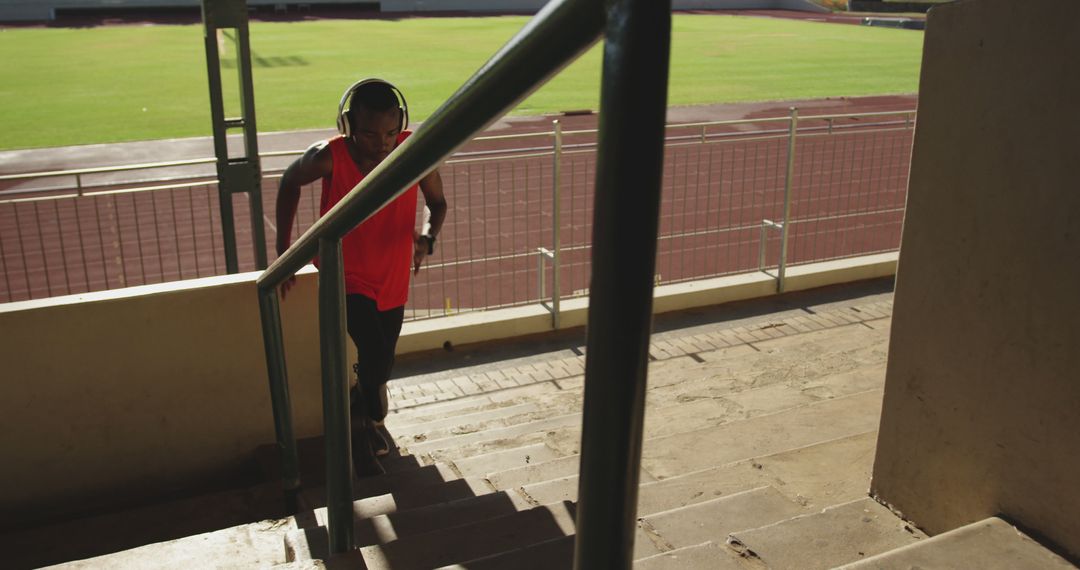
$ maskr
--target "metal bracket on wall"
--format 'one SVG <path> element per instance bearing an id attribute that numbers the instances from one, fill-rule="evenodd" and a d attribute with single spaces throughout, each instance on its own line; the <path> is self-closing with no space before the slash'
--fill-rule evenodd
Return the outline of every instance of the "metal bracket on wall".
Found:
<path id="1" fill-rule="evenodd" d="M 243 193 L 248 196 L 255 265 L 258 270 L 267 268 L 261 185 L 261 169 L 258 150 L 247 12 L 245 0 L 201 0 L 210 95 L 211 111 L 219 193 L 219 202 L 227 273 L 239 272 L 232 194 Z M 238 76 L 238 91 L 230 94 L 231 105 L 228 111 L 239 112 L 239 117 L 226 117 L 226 99 L 222 77 L 222 50 L 227 53 L 229 59 L 235 59 L 234 68 Z M 227 134 L 230 129 L 242 129 L 243 142 L 242 151 L 238 156 L 230 157 Z"/>

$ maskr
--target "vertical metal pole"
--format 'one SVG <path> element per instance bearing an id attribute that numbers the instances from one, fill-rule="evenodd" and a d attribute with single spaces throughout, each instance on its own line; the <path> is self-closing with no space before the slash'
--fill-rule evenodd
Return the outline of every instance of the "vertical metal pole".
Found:
<path id="1" fill-rule="evenodd" d="M 280 307 L 276 289 L 265 291 L 259 291 L 259 303 L 271 397 L 276 439 L 281 459 L 283 487 L 287 494 L 298 490 L 301 484 L 299 473 L 296 442 L 293 430 L 292 413 L 287 378 L 280 313 Z"/>
<path id="2" fill-rule="evenodd" d="M 758 270 L 763 272 L 765 267 L 767 236 L 767 225 L 764 220 L 760 228 L 759 247 Z"/>
<path id="3" fill-rule="evenodd" d="M 795 163 L 796 137 L 798 122 L 798 111 L 796 107 L 791 107 L 789 140 L 788 145 L 788 157 L 785 183 L 784 206 L 781 234 L 781 248 L 778 273 L 777 290 L 779 294 L 785 291 L 785 274 L 788 250 L 788 243 L 790 224 L 791 197 Z"/>
<path id="4" fill-rule="evenodd" d="M 545 271 L 545 254 L 543 248 L 539 248 L 537 252 L 538 256 L 538 293 L 541 305 L 543 304 L 546 295 L 545 288 L 545 282 L 546 278 Z"/>
<path id="5" fill-rule="evenodd" d="M 227 16 L 215 19 L 213 10 L 220 10 L 227 2 L 211 0 L 203 0 L 204 42 L 206 53 L 212 124 L 219 182 L 219 204 L 226 269 L 228 273 L 238 273 L 238 267 L 231 195 L 226 191 L 225 174 L 228 163 L 228 154 L 225 121 L 224 102 L 222 94 L 222 80 L 220 70 L 220 56 L 217 43 L 218 23 L 224 24 Z"/>
<path id="6" fill-rule="evenodd" d="M 560 251 L 561 247 L 561 193 L 560 188 L 562 141 L 562 128 L 560 120 L 553 120 L 554 132 L 553 177 L 553 186 L 552 190 L 553 200 L 552 212 L 553 236 L 553 281 L 552 304 L 552 327 L 557 331 L 560 327 L 560 307 L 561 289 L 560 285 L 561 267 Z"/>
<path id="7" fill-rule="evenodd" d="M 352 463 L 346 351 L 345 295 L 341 243 L 340 239 L 324 238 L 319 241 L 319 317 L 326 466 L 326 485 L 329 544 L 331 554 L 346 552 L 353 548 Z"/>
<path id="8" fill-rule="evenodd" d="M 575 554 L 575 569 L 629 569 L 632 563 L 642 435 L 660 203 L 671 26 L 671 0 L 608 0 L 597 165 L 585 388 Z"/>
<path id="9" fill-rule="evenodd" d="M 232 200 L 232 194 L 224 190 L 224 185 L 219 185 L 219 208 L 224 252 L 226 269 L 226 273 L 233 274 L 239 272 L 238 258 L 235 233 L 235 221 Z"/>
<path id="10" fill-rule="evenodd" d="M 245 144 L 245 161 L 252 166 L 247 173 L 255 179 L 249 181 L 250 185 L 246 192 L 248 197 L 253 250 L 256 269 L 261 270 L 267 268 L 267 252 L 265 236 L 262 198 L 261 167 L 258 149 L 253 80 L 249 39 L 249 27 L 245 19 L 245 25 L 238 28 L 239 57 L 237 62 L 240 73 L 241 110 Z"/>
<path id="11" fill-rule="evenodd" d="M 245 0 L 201 0 L 212 124 L 214 139 L 223 243 L 227 272 L 236 274 L 239 270 L 232 200 L 232 194 L 248 193 L 255 264 L 260 270 L 267 265 L 261 191 L 261 169 L 258 154 L 247 8 Z M 218 30 L 231 29 L 235 34 L 241 117 L 226 117 L 217 36 Z M 244 156 L 231 158 L 228 151 L 227 136 L 229 128 L 242 128 L 244 135 Z"/>

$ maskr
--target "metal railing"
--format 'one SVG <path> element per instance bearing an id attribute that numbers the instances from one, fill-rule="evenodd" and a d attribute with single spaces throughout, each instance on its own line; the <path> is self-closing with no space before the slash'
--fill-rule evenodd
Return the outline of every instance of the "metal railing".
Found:
<path id="1" fill-rule="evenodd" d="M 277 287 L 318 254 L 322 264 L 319 283 L 319 308 L 327 469 L 327 509 L 330 552 L 348 551 L 353 547 L 351 446 L 345 357 L 344 288 L 341 266 L 341 240 L 346 233 L 398 196 L 447 157 L 457 148 L 596 42 L 605 18 L 600 2 L 583 0 L 556 0 L 547 4 L 508 44 L 501 49 L 409 138 L 301 237 L 257 279 L 278 443 L 282 452 L 282 463 L 286 489 L 295 490 L 300 484 L 285 371 Z"/>
<path id="2" fill-rule="evenodd" d="M 914 111 L 877 113 L 801 116 L 797 123 L 794 173 L 776 156 L 781 141 L 791 142 L 790 116 L 668 125 L 665 197 L 659 268 L 661 284 L 757 270 L 777 276 L 783 211 L 768 209 L 772 194 L 791 179 L 793 212 L 788 265 L 895 249 L 898 245 Z M 426 267 L 413 282 L 407 314 L 408 320 L 540 302 L 550 309 L 561 299 L 587 292 L 590 172 L 595 161 L 595 129 L 565 130 L 554 122 L 550 131 L 474 138 L 472 147 L 484 149 L 457 153 L 441 167 L 447 192 L 459 209 L 445 226 L 439 261 Z M 24 197 L 0 200 L 0 302 L 225 274 L 217 188 L 213 179 L 116 189 L 112 186 L 50 187 L 49 191 L 23 192 Z M 212 164 L 211 159 L 4 176 L 8 180 L 34 181 L 38 176 L 61 179 L 74 173 L 89 176 L 183 164 Z M 306 187 L 292 234 L 299 235 L 318 219 L 318 187 Z M 254 270 L 250 232 L 239 216 L 236 221 L 241 270 Z M 268 170 L 263 180 L 264 210 L 273 210 L 281 170 Z M 848 206 L 871 195 L 892 197 L 871 208 L 854 211 Z M 724 219 L 729 208 L 763 213 L 756 220 Z M 827 211 L 807 212 L 808 201 L 834 194 Z M 881 231 L 885 241 L 859 238 L 858 232 Z M 300 155 L 298 150 L 262 153 L 263 158 Z M 859 231 L 853 227 L 880 218 L 883 213 L 892 216 L 888 225 L 878 220 Z M 766 231 L 751 241 L 747 236 L 747 223 Z M 540 246 L 559 257 L 557 264 L 537 253 Z M 858 238 L 851 248 L 840 247 L 847 234 Z M 712 210 L 714 217 L 707 220 L 694 210 Z M 857 186 L 847 180 L 854 175 L 866 179 Z M 752 246 L 754 264 L 741 248 Z M 752 163 L 769 163 L 768 173 Z M 696 177 L 681 176 L 685 171 L 702 173 Z M 497 284 L 479 289 L 480 282 Z"/>

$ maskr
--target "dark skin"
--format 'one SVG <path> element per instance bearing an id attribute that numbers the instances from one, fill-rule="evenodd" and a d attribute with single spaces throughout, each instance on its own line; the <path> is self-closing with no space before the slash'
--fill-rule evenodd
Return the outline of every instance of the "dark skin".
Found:
<path id="1" fill-rule="evenodd" d="M 281 180 L 276 206 L 277 238 L 276 248 L 279 256 L 287 250 L 291 242 L 291 231 L 300 196 L 302 186 L 331 175 L 333 168 L 332 156 L 328 145 L 317 145 L 310 148 L 287 168 Z M 349 154 L 361 172 L 368 173 L 382 162 L 395 147 L 400 125 L 400 110 L 392 109 L 381 112 L 361 108 L 352 110 L 351 136 L 345 139 Z M 427 207 L 431 213 L 429 234 L 434 237 L 438 235 L 446 215 L 447 206 L 439 173 L 436 168 L 421 179 L 419 185 Z M 414 228 L 414 274 L 418 273 L 427 253 L 427 242 Z M 291 277 L 280 286 L 283 298 L 295 282 L 295 277 Z"/>

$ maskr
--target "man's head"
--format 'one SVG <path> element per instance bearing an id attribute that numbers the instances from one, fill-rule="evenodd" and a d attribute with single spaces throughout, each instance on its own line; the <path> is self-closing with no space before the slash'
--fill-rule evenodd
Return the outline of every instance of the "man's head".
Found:
<path id="1" fill-rule="evenodd" d="M 349 136 L 363 157 L 379 162 L 395 147 L 398 135 L 403 127 L 404 113 L 399 100 L 392 87 L 384 82 L 371 82 L 358 87 L 353 93 L 348 103 L 345 120 L 349 121 Z"/>

